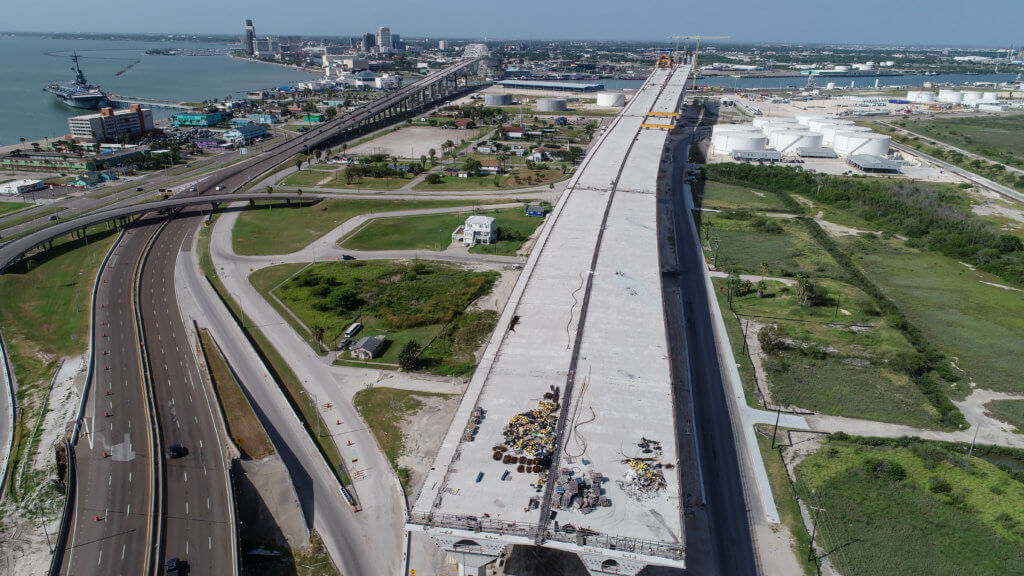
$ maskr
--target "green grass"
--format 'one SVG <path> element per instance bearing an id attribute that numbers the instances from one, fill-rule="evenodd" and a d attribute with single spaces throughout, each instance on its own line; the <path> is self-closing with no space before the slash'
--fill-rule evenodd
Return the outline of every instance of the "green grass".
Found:
<path id="1" fill-rule="evenodd" d="M 710 262 L 715 263 L 714 242 L 718 238 L 717 270 L 732 270 L 746 274 L 761 274 L 761 262 L 767 263 L 769 276 L 793 276 L 800 272 L 814 276 L 842 276 L 841 269 L 831 256 L 819 246 L 801 224 L 790 219 L 776 218 L 769 219 L 782 227 L 782 233 L 770 233 L 753 228 L 749 221 L 729 219 L 720 215 L 705 213 L 701 234 L 706 256 Z"/>
<path id="2" fill-rule="evenodd" d="M 309 187 L 314 187 L 319 186 L 321 182 L 332 178 L 332 174 L 322 170 L 311 170 L 307 168 L 300 171 L 294 172 L 283 179 L 278 184 L 282 186 Z"/>
<path id="3" fill-rule="evenodd" d="M 323 341 L 328 348 L 333 348 L 343 337 L 343 332 L 353 322 L 360 321 L 364 327 L 356 338 L 384 334 L 390 344 L 381 357 L 373 360 L 374 364 L 397 365 L 399 352 L 408 341 L 415 341 L 430 351 L 435 338 L 442 333 L 459 335 L 459 322 L 476 322 L 470 314 L 464 318 L 464 311 L 473 300 L 489 292 L 498 274 L 491 272 L 472 272 L 453 265 L 420 261 L 412 262 L 384 261 L 350 261 L 313 264 L 293 276 L 272 292 L 305 327 L 322 326 L 325 331 Z M 278 266 L 263 269 L 250 276 L 254 286 L 267 298 L 275 286 L 293 270 Z M 450 346 L 427 354 L 424 370 L 468 363 L 460 348 Z M 349 298 L 342 304 L 332 304 L 331 296 L 341 293 Z M 310 333 L 293 324 L 315 347 Z M 351 356 L 344 352 L 340 360 L 350 360 Z M 463 342 L 469 337 L 461 335 Z M 480 330 L 469 330 L 474 334 Z"/>
<path id="4" fill-rule="evenodd" d="M 1024 169 L 1024 114 L 1015 114 L 983 117 L 924 119 L 906 122 L 905 129 L 985 157 L 991 160 Z"/>
<path id="5" fill-rule="evenodd" d="M 979 271 L 973 271 L 952 259 L 933 253 L 905 247 L 897 240 L 845 240 L 844 244 L 854 250 L 856 264 L 895 301 L 907 316 L 939 350 L 949 356 L 966 375 L 966 380 L 976 383 L 978 387 L 1014 393 L 1024 393 L 1024 384 L 1020 377 L 1019 355 L 1024 348 L 1024 302 L 1021 293 L 983 284 L 982 281 L 1005 285 L 998 277 Z M 969 392 L 966 383 L 959 383 L 956 390 L 962 395 Z"/>
<path id="6" fill-rule="evenodd" d="M 747 404 L 760 409 L 763 405 L 759 397 L 756 380 L 756 373 L 749 355 L 744 345 L 744 327 L 741 319 L 728 310 L 727 295 L 720 291 L 716 291 L 719 306 L 721 310 L 729 341 L 738 370 Z"/>
<path id="7" fill-rule="evenodd" d="M 1016 429 L 1018 433 L 1024 433 L 1024 400 L 994 400 L 985 405 L 986 411 L 992 417 L 1012 425 Z"/>
<path id="8" fill-rule="evenodd" d="M 116 233 L 98 226 L 90 229 L 88 249 L 84 240 L 58 239 L 50 250 L 36 253 L 5 271 L 0 280 L 0 322 L 18 384 L 16 396 L 20 416 L 15 427 L 14 446 L 9 465 L 13 471 L 24 459 L 34 457 L 27 451 L 31 445 L 38 449 L 38 439 L 31 436 L 36 422 L 45 407 L 50 383 L 60 358 L 84 353 L 87 349 L 92 290 L 96 273 L 104 256 L 116 239 Z M 33 490 L 34 481 L 26 480 L 26 486 L 15 485 L 12 473 L 9 493 L 16 501 Z"/>
<path id="9" fill-rule="evenodd" d="M 453 207 L 464 205 L 486 204 L 488 201 L 466 200 L 361 200 L 331 199 L 318 202 L 307 200 L 286 204 L 283 200 L 258 203 L 258 208 L 248 209 L 240 214 L 232 233 L 233 250 L 240 255 L 264 255 L 289 253 L 301 249 L 351 218 L 361 214 L 408 210 Z"/>
<path id="10" fill-rule="evenodd" d="M 444 176 L 441 183 L 432 185 L 423 180 L 412 187 L 414 191 L 466 191 L 500 189 L 513 189 L 543 186 L 563 180 L 571 176 L 571 172 L 563 172 L 561 168 L 555 167 L 550 167 L 545 170 L 529 170 L 525 168 L 514 169 L 511 173 L 496 176 L 492 175 L 471 176 L 464 178 L 453 176 Z"/>
<path id="11" fill-rule="evenodd" d="M 522 221 L 525 217 L 523 208 L 517 207 L 491 211 L 471 210 L 464 212 L 407 216 L 375 219 L 340 241 L 341 247 L 356 250 L 372 251 L 377 250 L 428 250 L 437 251 L 446 249 L 452 243 L 452 234 L 458 226 L 463 224 L 470 214 L 481 214 L 496 217 L 495 226 L 502 226 L 506 220 L 513 226 L 522 229 L 528 228 L 530 223 Z M 507 243 L 506 250 L 512 247 Z"/>
<path id="12" fill-rule="evenodd" d="M 718 209 L 744 209 L 758 211 L 777 211 L 784 212 L 788 211 L 784 203 L 774 194 L 770 192 L 764 192 L 750 188 L 709 181 L 704 185 L 703 208 Z"/>
<path id="13" fill-rule="evenodd" d="M 832 439 L 796 467 L 801 495 L 809 504 L 825 510 L 818 518 L 819 542 L 829 553 L 829 557 L 841 573 L 886 576 L 925 574 L 937 576 L 969 574 L 978 576 L 1020 574 L 1023 569 L 1021 551 L 1024 544 L 1024 484 L 993 465 L 978 458 L 966 458 L 956 447 L 910 440 L 905 448 L 895 444 L 875 446 Z M 896 469 L 897 464 L 905 473 L 905 478 L 884 473 Z"/>
<path id="14" fill-rule="evenodd" d="M 486 341 L 493 331 L 498 319 L 498 313 L 493 311 L 481 311 L 476 310 L 466 312 L 444 327 L 437 336 L 421 353 L 419 359 L 421 369 L 435 374 L 461 376 L 470 376 L 476 368 L 476 352 Z"/>
<path id="15" fill-rule="evenodd" d="M 396 190 L 403 187 L 414 178 L 412 174 L 408 174 L 402 177 L 385 178 L 363 177 L 355 178 L 351 183 L 347 182 L 345 176 L 346 170 L 343 169 L 336 172 L 334 177 L 320 186 L 324 188 L 339 189 L 389 191 Z"/>
<path id="16" fill-rule="evenodd" d="M 27 208 L 34 205 L 30 203 L 18 202 L 0 202 L 0 216 L 1 216 Z"/>
<path id="17" fill-rule="evenodd" d="M 13 227 L 59 212 L 65 208 L 57 206 L 46 206 L 39 210 L 34 210 L 29 213 L 0 222 L 0 230 L 4 230 Z"/>
<path id="18" fill-rule="evenodd" d="M 353 398 L 353 403 L 373 433 L 375 438 L 389 460 L 407 492 L 409 491 L 410 471 L 399 466 L 398 459 L 404 452 L 404 436 L 400 427 L 403 420 L 419 411 L 423 406 L 422 397 L 436 397 L 449 398 L 448 394 L 409 391 L 383 387 L 372 387 L 359 390 Z"/>
<path id="19" fill-rule="evenodd" d="M 794 555 L 799 559 L 806 576 L 813 576 L 816 572 L 814 564 L 807 560 L 807 555 L 810 539 L 807 529 L 802 519 L 799 504 L 797 500 L 795 491 L 789 479 L 778 445 L 774 451 L 772 447 L 771 438 L 766 438 L 759 432 L 757 436 L 758 446 L 762 456 L 775 502 L 781 522 L 788 528 L 794 540 L 791 544 Z"/>

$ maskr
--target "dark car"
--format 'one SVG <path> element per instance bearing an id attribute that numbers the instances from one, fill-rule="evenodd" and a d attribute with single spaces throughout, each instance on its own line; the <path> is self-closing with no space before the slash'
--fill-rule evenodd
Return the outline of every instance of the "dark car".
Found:
<path id="1" fill-rule="evenodd" d="M 54 214 L 49 216 L 49 220 L 51 221 L 55 221 L 61 218 L 60 217 L 60 216 L 56 214 Z"/>
<path id="2" fill-rule="evenodd" d="M 137 187 L 136 190 L 137 192 L 141 192 L 143 191 L 143 187 Z"/>
<path id="3" fill-rule="evenodd" d="M 344 338 L 339 344 L 338 349 L 343 351 L 346 350 L 352 345 L 353 341 L 351 338 Z"/>
<path id="4" fill-rule="evenodd" d="M 351 255 L 345 254 L 343 255 L 342 256 L 342 260 L 355 260 L 355 257 Z"/>
<path id="5" fill-rule="evenodd" d="M 188 454 L 188 449 L 184 446 L 180 444 L 172 444 L 169 449 L 169 456 L 173 459 L 180 458 Z"/>
<path id="6" fill-rule="evenodd" d="M 187 574 L 188 570 L 187 561 L 180 560 L 176 557 L 166 560 L 164 575 L 182 575 Z"/>

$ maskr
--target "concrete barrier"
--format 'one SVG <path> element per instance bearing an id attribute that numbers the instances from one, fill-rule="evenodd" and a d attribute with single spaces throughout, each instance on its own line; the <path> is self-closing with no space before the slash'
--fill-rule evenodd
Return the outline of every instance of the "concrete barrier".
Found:
<path id="1" fill-rule="evenodd" d="M 5 343 L 0 333 L 0 366 L 3 370 L 4 392 L 8 397 L 7 409 L 8 425 L 8 442 L 1 448 L 3 452 L 0 458 L 0 502 L 2 502 L 6 494 L 6 488 L 8 476 L 9 460 L 13 449 L 14 441 L 15 423 L 17 415 L 17 406 L 15 394 L 16 378 L 11 368 Z"/>

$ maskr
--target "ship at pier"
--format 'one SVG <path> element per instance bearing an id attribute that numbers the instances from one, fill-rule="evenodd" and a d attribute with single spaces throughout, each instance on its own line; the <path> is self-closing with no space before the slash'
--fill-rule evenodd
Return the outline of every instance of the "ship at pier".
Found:
<path id="1" fill-rule="evenodd" d="M 46 86 L 44 90 L 54 95 L 65 105 L 76 108 L 92 110 L 98 109 L 108 101 L 107 95 L 97 86 L 90 85 L 86 79 L 79 65 L 79 57 L 74 53 L 71 57 L 76 75 L 74 82 L 54 82 Z"/>

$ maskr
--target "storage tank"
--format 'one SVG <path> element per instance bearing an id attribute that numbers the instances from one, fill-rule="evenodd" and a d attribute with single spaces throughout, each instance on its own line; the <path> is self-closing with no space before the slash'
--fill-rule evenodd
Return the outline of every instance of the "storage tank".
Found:
<path id="1" fill-rule="evenodd" d="M 537 100 L 537 111 L 546 112 L 558 112 L 567 110 L 567 100 L 560 98 L 545 98 Z"/>
<path id="2" fill-rule="evenodd" d="M 948 89 L 940 89 L 938 95 L 938 101 L 942 103 L 959 104 L 963 102 L 963 93 Z"/>
<path id="3" fill-rule="evenodd" d="M 625 95 L 621 92 L 600 92 L 597 96 L 597 106 L 604 107 L 622 107 L 625 103 Z"/>
<path id="4" fill-rule="evenodd" d="M 980 101 L 982 103 L 998 103 L 998 93 L 994 92 L 984 92 Z"/>
<path id="5" fill-rule="evenodd" d="M 983 95 L 981 92 L 971 91 L 967 91 L 962 93 L 962 104 L 966 106 L 973 106 L 978 104 L 981 100 Z"/>
<path id="6" fill-rule="evenodd" d="M 758 133 L 738 131 L 725 131 L 712 134 L 711 147 L 712 152 L 716 154 L 727 155 L 739 150 L 756 151 L 764 150 L 768 138 Z"/>
<path id="7" fill-rule="evenodd" d="M 513 104 L 513 99 L 511 94 L 485 94 L 485 105 L 490 106 L 507 106 Z"/>
<path id="8" fill-rule="evenodd" d="M 838 119 L 817 119 L 809 121 L 807 127 L 811 132 L 821 133 L 822 127 L 829 125 L 844 125 L 849 126 L 855 124 L 851 121 Z"/>
<path id="9" fill-rule="evenodd" d="M 835 135 L 834 148 L 839 155 L 866 154 L 875 155 L 884 157 L 888 154 L 890 142 L 890 137 L 886 135 L 863 132 L 839 132 Z"/>
<path id="10" fill-rule="evenodd" d="M 797 125 L 796 120 L 791 118 L 758 117 L 753 119 L 752 125 L 757 128 L 761 128 L 772 125 L 789 125 L 793 126 Z"/>
<path id="11" fill-rule="evenodd" d="M 832 119 L 836 117 L 822 114 L 797 114 L 796 117 L 797 123 L 803 126 L 807 126 L 811 120 Z"/>
<path id="12" fill-rule="evenodd" d="M 808 147 L 818 148 L 822 146 L 822 135 L 805 130 L 788 130 L 773 132 L 769 139 L 769 146 L 779 152 L 786 153 L 795 153 L 797 148 Z"/>
<path id="13" fill-rule="evenodd" d="M 1006 107 L 1001 104 L 997 103 L 987 103 L 983 101 L 978 104 L 977 107 L 979 111 L 988 112 L 1002 112 L 1006 110 Z"/>
<path id="14" fill-rule="evenodd" d="M 872 129 L 865 127 L 853 125 L 834 124 L 822 126 L 820 131 L 823 137 L 823 145 L 829 147 L 834 146 L 835 138 L 836 134 L 840 132 L 857 132 L 870 133 Z"/>
<path id="15" fill-rule="evenodd" d="M 935 92 L 927 91 L 908 91 L 907 96 L 907 100 L 913 103 L 922 104 L 927 104 L 935 102 L 936 98 Z"/>

